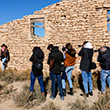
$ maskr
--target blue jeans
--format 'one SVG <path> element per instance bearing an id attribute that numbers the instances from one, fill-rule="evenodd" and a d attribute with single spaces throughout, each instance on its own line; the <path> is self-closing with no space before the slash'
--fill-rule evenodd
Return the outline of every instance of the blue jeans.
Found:
<path id="1" fill-rule="evenodd" d="M 110 70 L 103 70 L 102 68 L 101 73 L 101 80 L 102 92 L 105 92 L 106 88 L 106 79 L 107 81 L 110 89 Z"/>
<path id="2" fill-rule="evenodd" d="M 92 73 L 90 72 L 83 71 L 81 70 L 83 82 L 84 89 L 86 94 L 88 94 L 88 81 L 89 83 L 89 89 L 91 93 L 93 89 L 92 84 Z"/>
<path id="3" fill-rule="evenodd" d="M 43 75 L 39 76 L 37 76 L 34 74 L 33 73 L 31 70 L 31 78 L 30 91 L 31 93 L 33 91 L 36 78 L 37 77 L 41 90 L 41 92 L 45 92 L 44 86 L 43 83 Z"/>
<path id="4" fill-rule="evenodd" d="M 61 81 L 61 76 L 54 73 L 51 74 L 53 74 L 52 77 L 52 85 L 53 91 L 52 96 L 55 97 L 56 93 L 56 77 L 57 79 L 57 83 L 59 88 L 60 96 L 61 97 L 63 97 L 63 91 Z"/>
<path id="5" fill-rule="evenodd" d="M 4 72 L 5 68 L 4 62 L 5 62 L 7 58 L 3 58 L 2 61 L 2 69 Z"/>
<path id="6" fill-rule="evenodd" d="M 63 72 L 62 77 L 62 85 L 63 89 L 67 88 L 65 86 L 65 81 L 66 75 L 67 73 L 67 77 L 69 84 L 70 88 L 73 88 L 72 79 L 71 81 L 72 72 L 74 68 L 74 66 L 70 66 L 66 68 L 65 72 Z"/>

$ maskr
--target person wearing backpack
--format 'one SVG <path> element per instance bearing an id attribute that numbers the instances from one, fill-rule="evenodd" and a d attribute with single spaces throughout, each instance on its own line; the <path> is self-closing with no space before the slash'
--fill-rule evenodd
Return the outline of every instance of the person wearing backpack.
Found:
<path id="1" fill-rule="evenodd" d="M 67 43 L 65 48 L 67 48 L 64 50 L 67 50 L 64 55 L 65 59 L 64 62 L 65 68 L 66 66 L 65 73 L 64 71 L 62 75 L 62 79 L 63 93 L 65 97 L 66 95 L 66 91 L 65 82 L 66 76 L 67 74 L 68 83 L 69 81 L 70 91 L 68 93 L 69 95 L 73 95 L 73 86 L 71 78 L 73 69 L 74 69 L 74 64 L 75 66 L 76 59 L 75 54 L 76 56 L 76 51 L 72 46 L 70 43 Z"/>
<path id="2" fill-rule="evenodd" d="M 30 90 L 29 99 L 32 95 L 33 91 L 36 78 L 37 77 L 40 87 L 42 95 L 45 96 L 45 91 L 43 83 L 43 71 L 42 73 L 43 66 L 44 52 L 39 48 L 41 47 L 34 47 L 32 56 L 31 56 L 29 60 L 32 62 L 32 70 L 30 75 L 31 79 Z"/>
<path id="3" fill-rule="evenodd" d="M 2 47 L 1 51 L 1 55 L 2 67 L 3 72 L 4 71 L 6 67 L 8 62 L 10 59 L 8 47 L 4 44 L 2 44 L 1 47 Z"/>
<path id="4" fill-rule="evenodd" d="M 50 71 L 52 75 L 52 90 L 53 88 L 52 92 L 51 96 L 52 95 L 51 99 L 54 100 L 56 95 L 56 80 L 57 78 L 57 83 L 59 88 L 60 96 L 61 100 L 64 100 L 63 89 L 62 90 L 61 76 L 61 62 L 63 62 L 64 61 L 62 52 L 59 51 L 59 47 L 55 46 L 51 49 L 51 51 L 48 61 L 50 62 L 48 62 L 50 65 L 52 60 L 53 62 L 53 63 L 50 68 Z"/>
<path id="5" fill-rule="evenodd" d="M 85 41 L 82 46 L 82 48 L 79 52 L 78 55 L 81 56 L 81 60 L 80 65 L 81 72 L 83 81 L 83 85 L 85 92 L 85 94 L 83 94 L 84 96 L 89 97 L 90 94 L 92 97 L 93 93 L 92 80 L 91 65 L 93 54 L 93 49 L 91 43 L 87 41 Z M 89 92 L 88 89 L 88 81 L 89 83 Z"/>

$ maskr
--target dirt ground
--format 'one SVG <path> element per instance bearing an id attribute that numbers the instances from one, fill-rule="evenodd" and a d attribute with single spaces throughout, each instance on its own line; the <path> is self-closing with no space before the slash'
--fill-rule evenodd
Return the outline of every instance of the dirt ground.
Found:
<path id="1" fill-rule="evenodd" d="M 68 108 L 68 103 L 73 102 L 77 101 L 76 100 L 76 99 L 85 100 L 84 96 L 79 95 L 83 93 L 82 92 L 80 88 L 76 88 L 75 90 L 74 88 L 74 94 L 75 95 L 71 96 L 67 94 L 63 102 L 60 98 L 59 93 L 57 95 L 55 99 L 53 100 L 49 98 L 50 94 L 47 94 L 46 99 L 46 101 L 40 105 L 36 107 L 33 107 L 27 110 L 34 110 L 38 109 L 40 110 L 41 107 L 46 106 L 44 105 L 50 103 L 48 102 L 53 102 L 55 106 L 61 107 L 60 108 L 60 110 L 70 110 L 69 106 Z M 12 98 L 10 98 L 4 97 L 6 98 L 2 98 L 2 100 L 0 102 L 0 110 L 26 110 L 28 109 L 24 109 L 23 107 L 18 108 L 20 107 L 16 107 L 14 102 Z M 87 104 L 91 106 L 92 104 L 98 100 L 98 95 L 99 91 L 98 89 L 94 89 L 93 92 L 93 96 L 90 96 L 86 98 L 87 102 Z M 22 86 L 26 83 L 28 82 L 14 82 L 8 85 L 9 86 L 13 86 L 13 90 L 16 90 L 16 92 L 20 92 L 22 90 Z M 0 82 L 0 84 L 2 84 L 5 82 Z M 0 97 L 3 97 L 3 95 L 0 95 Z M 10 97 L 9 95 L 8 97 Z"/>

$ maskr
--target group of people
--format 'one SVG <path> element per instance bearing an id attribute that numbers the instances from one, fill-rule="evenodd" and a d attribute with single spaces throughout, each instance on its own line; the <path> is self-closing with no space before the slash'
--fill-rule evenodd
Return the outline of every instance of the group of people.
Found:
<path id="1" fill-rule="evenodd" d="M 64 100 L 64 96 L 66 96 L 66 89 L 65 82 L 66 76 L 69 83 L 70 91 L 67 93 L 70 95 L 74 95 L 73 89 L 73 85 L 71 77 L 72 77 L 72 72 L 74 68 L 74 66 L 76 62 L 76 51 L 70 43 L 67 43 L 60 51 L 59 48 L 60 47 L 49 44 L 47 48 L 50 52 L 48 56 L 47 64 L 49 65 L 50 74 L 51 84 L 51 93 L 50 97 L 53 101 L 55 99 L 56 95 L 56 81 L 57 83 L 59 88 L 59 93 L 61 100 Z M 83 96 L 89 97 L 89 95 L 93 96 L 92 74 L 91 72 L 92 67 L 92 59 L 94 51 L 91 43 L 87 41 L 86 41 L 81 45 L 81 49 L 78 54 L 80 56 L 81 56 L 80 68 L 83 82 L 84 92 Z M 32 51 L 33 51 L 33 53 L 30 58 L 30 60 L 32 63 L 32 68 L 30 82 L 30 91 L 29 98 L 32 96 L 34 88 L 34 86 L 36 78 L 37 77 L 40 87 L 42 95 L 45 96 L 45 89 L 43 83 L 43 71 L 42 73 L 43 67 L 44 53 L 41 49 L 40 47 L 34 47 Z M 101 88 L 102 94 L 104 94 L 106 90 L 106 80 L 108 81 L 109 89 L 110 87 L 110 48 L 105 46 L 102 46 L 97 50 L 99 54 L 98 55 L 97 60 L 102 68 L 101 71 L 100 78 L 101 76 Z M 2 47 L 1 52 L 1 58 L 3 66 L 3 72 L 6 64 L 5 63 L 9 61 L 9 52 L 6 45 L 4 44 L 0 47 Z M 64 69 L 65 70 L 61 71 L 61 66 L 64 65 Z M 57 81 L 56 80 L 57 78 Z"/>

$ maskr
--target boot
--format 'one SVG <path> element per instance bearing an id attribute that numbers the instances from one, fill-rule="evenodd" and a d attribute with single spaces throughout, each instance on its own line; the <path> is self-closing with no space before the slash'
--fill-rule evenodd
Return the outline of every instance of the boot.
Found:
<path id="1" fill-rule="evenodd" d="M 68 92 L 69 95 L 73 95 L 73 88 L 70 88 L 70 92 Z"/>
<path id="2" fill-rule="evenodd" d="M 93 96 L 93 92 L 89 92 L 89 95 Z"/>
<path id="3" fill-rule="evenodd" d="M 66 89 L 63 89 L 63 95 L 66 96 Z"/>

